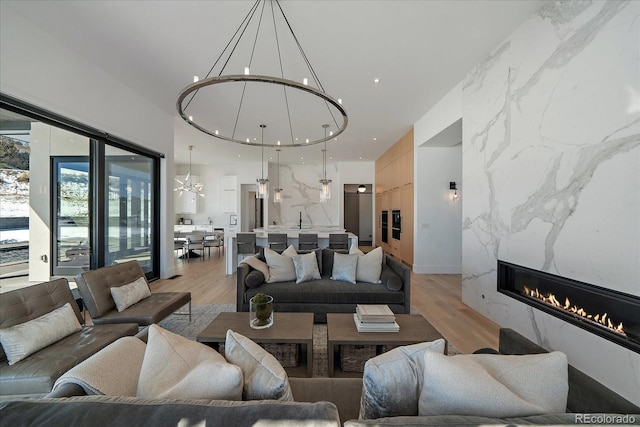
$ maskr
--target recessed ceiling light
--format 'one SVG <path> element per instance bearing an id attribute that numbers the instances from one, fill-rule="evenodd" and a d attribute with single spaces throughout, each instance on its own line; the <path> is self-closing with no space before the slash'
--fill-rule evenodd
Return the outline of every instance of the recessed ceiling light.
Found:
<path id="1" fill-rule="evenodd" d="M 330 157 L 330 160 L 334 159 L 332 158 L 334 157 Z"/>
<path id="2" fill-rule="evenodd" d="M 377 141 L 377 138 L 375 137 L 372 139 L 375 141 Z"/>
<path id="3" fill-rule="evenodd" d="M 241 157 L 240 153 L 239 155 L 238 153 L 238 157 Z"/>
<path id="4" fill-rule="evenodd" d="M 373 82 L 377 84 L 378 83 L 380 83 L 380 79 L 379 78 L 375 78 L 374 77 Z"/>
<path id="5" fill-rule="evenodd" d="M 362 157 L 359 157 L 360 160 L 362 160 Z"/>

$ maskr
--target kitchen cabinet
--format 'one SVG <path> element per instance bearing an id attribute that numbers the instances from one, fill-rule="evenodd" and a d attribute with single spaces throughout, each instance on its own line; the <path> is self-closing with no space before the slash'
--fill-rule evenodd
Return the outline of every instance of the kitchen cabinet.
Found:
<path id="1" fill-rule="evenodd" d="M 413 210 L 414 206 L 413 189 L 414 162 L 413 139 L 413 131 L 411 130 L 378 159 L 375 165 L 376 189 L 375 208 L 377 221 L 376 228 L 376 245 L 382 247 L 384 251 L 392 255 L 408 265 L 413 265 Z M 399 210 L 402 218 L 400 239 L 393 239 L 391 225 L 393 210 Z M 389 223 L 388 243 L 382 242 L 381 214 L 385 209 L 388 213 Z"/>
<path id="2" fill-rule="evenodd" d="M 224 213 L 236 213 L 237 207 L 237 176 L 223 176 L 221 178 L 219 199 L 220 197 L 221 208 Z"/>

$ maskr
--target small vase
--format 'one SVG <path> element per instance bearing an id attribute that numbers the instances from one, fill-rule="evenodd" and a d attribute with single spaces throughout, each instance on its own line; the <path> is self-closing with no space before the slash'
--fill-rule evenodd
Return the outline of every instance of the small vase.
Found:
<path id="1" fill-rule="evenodd" d="M 250 299 L 250 327 L 254 329 L 261 329 L 268 328 L 273 325 L 273 297 L 267 296 L 269 301 L 265 302 L 255 303 L 253 299 L 254 298 Z"/>

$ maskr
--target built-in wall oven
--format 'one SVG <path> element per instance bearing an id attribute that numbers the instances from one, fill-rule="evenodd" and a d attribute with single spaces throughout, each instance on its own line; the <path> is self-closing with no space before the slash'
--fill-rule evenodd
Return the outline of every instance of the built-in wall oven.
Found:
<path id="1" fill-rule="evenodd" d="M 384 209 L 381 213 L 381 234 L 382 232 L 381 241 L 384 243 L 388 243 L 388 211 Z"/>
<path id="2" fill-rule="evenodd" d="M 401 215 L 400 210 L 392 210 L 392 238 L 396 240 L 400 240 L 401 232 Z"/>

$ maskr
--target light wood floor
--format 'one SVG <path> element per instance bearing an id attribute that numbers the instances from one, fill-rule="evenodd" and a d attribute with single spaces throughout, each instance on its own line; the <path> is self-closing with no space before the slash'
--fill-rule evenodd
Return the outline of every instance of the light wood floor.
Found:
<path id="1" fill-rule="evenodd" d="M 463 353 L 470 353 L 479 348 L 486 347 L 497 348 L 499 326 L 462 303 L 461 296 L 461 275 L 429 275 L 412 273 L 411 306 L 421 314 L 455 347 Z M 236 274 L 226 276 L 224 255 L 218 258 L 217 250 L 213 249 L 210 257 L 192 259 L 187 262 L 176 258 L 176 278 L 160 280 L 151 283 L 151 291 L 191 291 L 193 304 L 235 304 L 236 288 Z"/>

